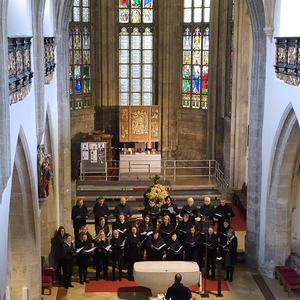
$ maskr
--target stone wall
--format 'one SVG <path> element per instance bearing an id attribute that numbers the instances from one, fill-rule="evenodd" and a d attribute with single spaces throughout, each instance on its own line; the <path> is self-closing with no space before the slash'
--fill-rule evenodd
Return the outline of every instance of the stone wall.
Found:
<path id="1" fill-rule="evenodd" d="M 75 110 L 71 111 L 71 137 L 75 136 L 78 133 L 87 133 L 93 131 L 95 127 L 94 125 L 95 123 L 95 111 L 92 109 L 82 109 L 80 110 Z"/>

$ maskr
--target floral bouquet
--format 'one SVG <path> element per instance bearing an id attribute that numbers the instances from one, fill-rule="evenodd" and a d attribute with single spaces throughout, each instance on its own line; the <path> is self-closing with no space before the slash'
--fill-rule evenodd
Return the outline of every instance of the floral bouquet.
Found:
<path id="1" fill-rule="evenodd" d="M 160 178 L 158 175 L 156 175 L 152 178 L 151 178 L 153 181 L 153 185 L 149 187 L 146 191 L 144 195 L 145 200 L 149 201 L 150 200 L 154 200 L 157 206 L 160 208 L 162 204 L 163 204 L 165 199 L 169 194 L 169 193 L 165 186 L 162 185 L 158 183 Z"/>

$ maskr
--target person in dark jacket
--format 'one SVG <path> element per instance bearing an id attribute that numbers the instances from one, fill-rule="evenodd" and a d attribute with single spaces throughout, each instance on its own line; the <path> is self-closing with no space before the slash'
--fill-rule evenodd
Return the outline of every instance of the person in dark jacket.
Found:
<path id="1" fill-rule="evenodd" d="M 96 229 L 96 235 L 98 235 L 98 234 L 102 229 L 105 233 L 107 239 L 111 234 L 110 229 L 109 231 L 108 223 L 107 225 L 105 217 L 100 217 L 99 222 L 99 224 L 97 224 Z"/>
<path id="2" fill-rule="evenodd" d="M 198 216 L 198 212 L 197 208 L 194 204 L 194 199 L 192 198 L 188 198 L 187 200 L 187 204 L 183 206 L 182 210 L 180 214 L 182 218 L 185 215 L 183 214 L 188 214 L 190 222 L 194 225 L 195 223 L 195 218 L 199 217 Z"/>
<path id="3" fill-rule="evenodd" d="M 217 240 L 217 236 L 214 232 L 213 226 L 212 228 L 211 225 L 208 229 L 207 234 L 205 239 L 204 248 L 207 247 L 207 264 L 206 279 L 207 277 L 208 279 L 210 270 L 211 270 L 211 279 L 214 280 L 215 278 L 216 261 L 217 247 L 218 245 Z"/>
<path id="4" fill-rule="evenodd" d="M 171 239 L 167 242 L 166 253 L 166 260 L 169 261 L 179 261 L 183 259 L 183 247 L 181 243 L 177 237 L 177 234 L 174 232 L 171 237 Z"/>
<path id="5" fill-rule="evenodd" d="M 65 234 L 65 239 L 63 245 L 62 265 L 63 269 L 63 280 L 64 286 L 67 290 L 70 287 L 75 287 L 71 284 L 71 280 L 73 271 L 73 261 L 74 249 L 70 234 Z"/>
<path id="6" fill-rule="evenodd" d="M 98 197 L 96 201 L 96 203 L 93 208 L 94 218 L 95 216 L 95 229 L 97 232 L 97 226 L 99 225 L 99 221 L 101 217 L 103 217 L 107 220 L 108 217 L 110 213 L 108 207 L 104 202 L 104 198 L 102 197 Z"/>
<path id="7" fill-rule="evenodd" d="M 90 257 L 90 253 L 85 251 L 91 249 L 91 242 L 88 241 L 87 234 L 83 233 L 79 236 L 79 240 L 77 244 L 77 252 L 76 250 L 77 256 L 77 261 L 79 269 L 79 274 L 80 284 L 82 284 L 85 282 L 90 282 L 87 278 L 87 270 L 89 262 Z"/>
<path id="8" fill-rule="evenodd" d="M 198 232 L 196 232 L 196 229 L 194 225 L 189 229 L 191 230 L 187 233 L 185 241 L 185 260 L 188 261 L 193 261 L 198 263 L 199 264 L 200 264 L 199 259 L 199 253 L 201 245 L 201 238 Z"/>
<path id="9" fill-rule="evenodd" d="M 127 238 L 126 243 L 128 259 L 128 280 L 133 281 L 133 267 L 134 263 L 139 261 L 141 260 L 140 251 L 141 241 L 141 237 L 137 230 L 136 226 L 132 226 L 131 231 Z"/>
<path id="10" fill-rule="evenodd" d="M 155 229 L 154 228 L 152 222 L 150 221 L 150 217 L 146 215 L 143 220 L 139 227 L 139 231 L 141 236 L 141 243 L 140 247 L 141 259 L 145 258 L 144 257 L 144 253 L 146 248 L 147 242 L 149 238 L 153 233 Z"/>
<path id="11" fill-rule="evenodd" d="M 173 226 L 174 229 L 176 226 L 176 217 L 179 213 L 179 211 L 176 204 L 174 203 L 173 199 L 169 196 L 167 196 L 165 200 L 165 205 L 164 203 L 161 207 L 161 214 L 162 216 L 167 215 L 170 217 L 171 223 Z"/>
<path id="12" fill-rule="evenodd" d="M 118 267 L 119 275 L 119 279 L 121 282 L 122 276 L 122 270 L 124 253 L 126 238 L 120 237 L 119 233 L 116 229 L 115 231 L 114 229 L 112 238 L 110 241 L 111 249 L 112 253 L 111 258 L 112 256 L 112 276 L 113 282 L 115 279 L 115 271 L 116 267 Z"/>
<path id="13" fill-rule="evenodd" d="M 105 234 L 104 230 L 100 230 L 94 242 L 94 246 L 97 247 L 94 252 L 94 260 L 96 268 L 96 280 L 98 281 L 101 277 L 101 272 L 103 272 L 103 276 L 104 280 L 107 280 L 108 259 L 108 254 L 109 248 L 108 241 Z"/>
<path id="14" fill-rule="evenodd" d="M 143 219 L 147 214 L 150 218 L 154 228 L 156 228 L 157 224 L 157 221 L 159 217 L 159 209 L 156 205 L 154 200 L 149 200 L 149 204 L 144 208 L 143 215 L 142 213 Z"/>
<path id="15" fill-rule="evenodd" d="M 184 243 L 186 235 L 189 232 L 192 225 L 192 224 L 189 220 L 189 215 L 184 213 L 183 220 L 179 222 L 176 228 L 176 230 L 178 238 L 182 244 Z"/>
<path id="16" fill-rule="evenodd" d="M 73 206 L 72 211 L 72 216 L 74 231 L 75 240 L 77 240 L 79 235 L 79 231 L 82 226 L 86 225 L 86 220 L 88 217 L 88 211 L 86 206 L 84 205 L 83 200 L 84 199 L 78 198 L 75 206 Z"/>
<path id="17" fill-rule="evenodd" d="M 174 228 L 172 224 L 171 225 L 170 217 L 167 215 L 166 214 L 163 218 L 163 222 L 162 223 L 159 227 L 160 236 L 164 239 L 165 243 L 166 242 L 171 239 L 171 236 L 174 231 Z"/>
<path id="18" fill-rule="evenodd" d="M 132 215 L 132 211 L 130 206 L 126 203 L 127 201 L 125 197 L 121 197 L 120 199 L 120 203 L 115 207 L 114 211 L 114 215 L 116 219 L 118 218 L 121 212 L 123 213 L 126 219 L 129 219 Z"/>
<path id="19" fill-rule="evenodd" d="M 155 231 L 153 235 L 149 238 L 146 246 L 147 254 L 147 260 L 152 261 L 161 261 L 163 256 L 166 245 L 166 244 L 162 237 L 160 236 L 159 231 Z"/>
<path id="20" fill-rule="evenodd" d="M 63 255 L 63 246 L 65 238 L 66 233 L 65 232 L 65 228 L 62 226 L 61 225 L 55 233 L 53 238 L 52 239 L 52 244 L 54 257 L 56 274 L 57 281 L 61 282 L 63 278 L 62 277 L 62 259 L 61 259 Z"/>
<path id="21" fill-rule="evenodd" d="M 128 234 L 130 229 L 130 225 L 128 221 L 125 218 L 124 214 L 121 212 L 119 215 L 118 219 L 113 225 L 113 230 L 117 230 L 119 233 L 121 238 L 125 238 Z"/>
<path id="22" fill-rule="evenodd" d="M 175 282 L 172 286 L 168 288 L 167 293 L 165 297 L 166 300 L 190 300 L 192 297 L 191 291 L 181 283 L 182 278 L 181 274 L 177 273 L 175 276 Z"/>
<path id="23" fill-rule="evenodd" d="M 218 232 L 223 229 L 224 220 L 226 219 L 230 220 L 231 218 L 235 216 L 235 215 L 231 207 L 227 204 L 226 205 L 226 200 L 222 198 L 220 201 L 220 205 L 216 207 L 215 211 L 214 212 L 214 221 L 218 222 L 218 226 L 217 231 Z"/>
<path id="24" fill-rule="evenodd" d="M 85 234 L 87 235 L 87 239 L 88 243 L 92 243 L 93 238 L 92 237 L 88 230 L 88 226 L 87 225 L 83 225 L 85 226 L 82 226 L 79 232 L 79 236 L 80 238 L 81 234 Z M 78 241 L 79 243 L 79 237 L 78 240 L 75 240 L 75 244 L 76 248 L 78 248 L 80 247 L 77 247 Z"/>
<path id="25" fill-rule="evenodd" d="M 224 249 L 223 256 L 224 254 L 223 259 L 225 262 L 226 274 L 226 278 L 223 280 L 229 280 L 231 283 L 233 279 L 234 268 L 236 261 L 237 252 L 237 248 L 238 242 L 233 229 L 229 229 L 227 233 L 227 241 L 225 245 L 223 245 L 223 251 Z"/>

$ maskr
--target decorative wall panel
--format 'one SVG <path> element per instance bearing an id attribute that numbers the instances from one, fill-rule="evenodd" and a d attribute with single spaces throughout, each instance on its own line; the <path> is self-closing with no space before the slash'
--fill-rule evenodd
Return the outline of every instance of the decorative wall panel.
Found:
<path id="1" fill-rule="evenodd" d="M 50 84 L 51 80 L 52 80 L 56 65 L 55 62 L 55 44 L 54 37 L 45 37 L 44 40 L 44 53 L 45 73 L 45 80 L 44 78 L 45 84 Z"/>

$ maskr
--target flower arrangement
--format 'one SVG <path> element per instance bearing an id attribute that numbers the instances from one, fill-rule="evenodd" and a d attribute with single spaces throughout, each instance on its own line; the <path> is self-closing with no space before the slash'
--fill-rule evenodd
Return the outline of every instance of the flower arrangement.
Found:
<path id="1" fill-rule="evenodd" d="M 164 203 L 164 199 L 169 195 L 169 193 L 165 186 L 159 184 L 159 179 L 161 178 L 157 175 L 156 175 L 152 178 L 151 178 L 153 181 L 153 185 L 149 187 L 146 191 L 144 195 L 145 199 L 149 201 L 150 200 L 154 200 L 157 206 L 160 207 Z"/>

